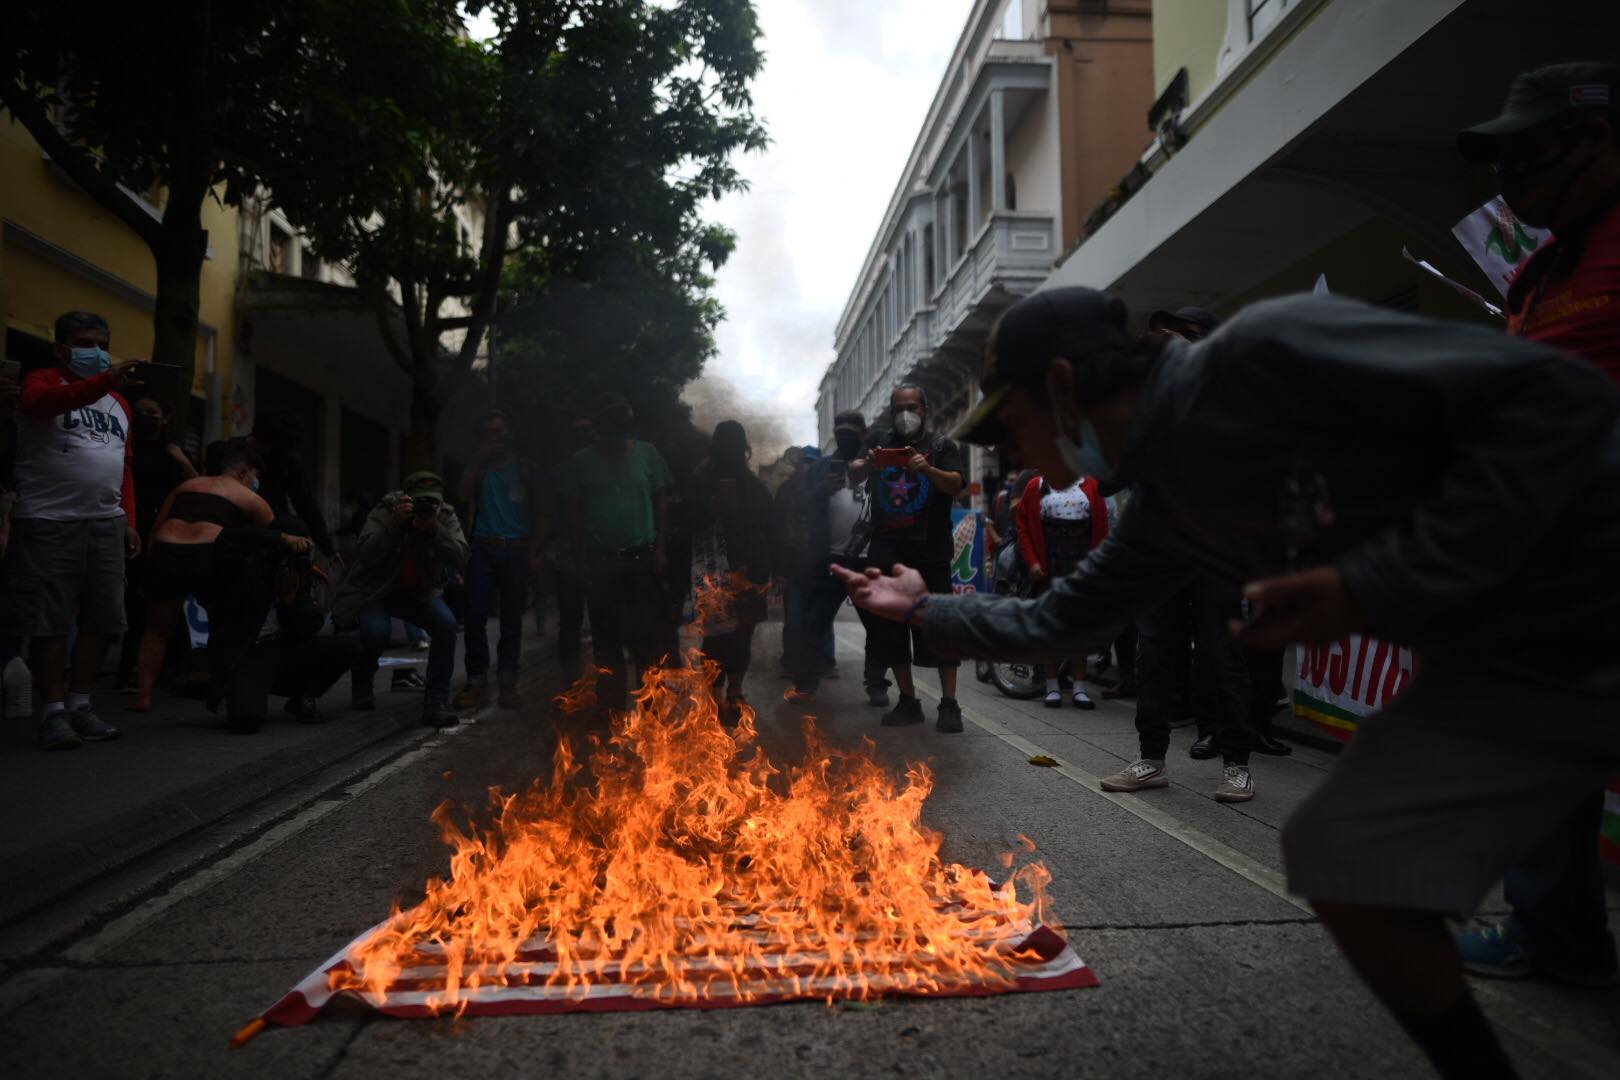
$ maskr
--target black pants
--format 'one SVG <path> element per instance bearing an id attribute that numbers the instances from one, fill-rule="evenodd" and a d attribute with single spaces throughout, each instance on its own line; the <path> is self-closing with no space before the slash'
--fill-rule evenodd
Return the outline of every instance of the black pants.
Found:
<path id="1" fill-rule="evenodd" d="M 1123 688 L 1135 682 L 1137 673 L 1137 656 L 1139 635 L 1134 623 L 1126 626 L 1115 639 L 1114 648 L 1119 676 L 1119 685 Z"/>
<path id="2" fill-rule="evenodd" d="M 1616 970 L 1615 942 L 1607 924 L 1606 898 L 1597 841 L 1602 822 L 1605 795 L 1601 790 L 1586 799 L 1504 877 L 1504 896 L 1513 909 L 1509 922 L 1533 957 L 1556 971 L 1587 975 L 1609 974 Z"/>
<path id="3" fill-rule="evenodd" d="M 627 662 L 644 672 L 659 659 L 655 652 L 660 636 L 662 616 L 662 590 L 655 574 L 651 549 L 639 549 L 628 553 L 589 552 L 586 596 L 593 637 L 593 653 L 596 664 L 611 673 L 603 679 L 599 700 L 610 709 L 623 709 L 627 690 Z"/>
<path id="4" fill-rule="evenodd" d="M 735 632 L 704 637 L 701 644 L 702 653 L 720 666 L 722 675 L 716 684 L 717 689 L 723 682 L 727 688 L 727 697 L 740 698 L 742 685 L 750 665 L 753 638 L 756 625 L 753 621 L 743 621 Z"/>
<path id="5" fill-rule="evenodd" d="M 1266 650 L 1246 648 L 1245 653 L 1249 674 L 1252 724 L 1256 732 L 1268 732 L 1275 712 L 1275 706 L 1283 692 L 1282 676 L 1283 650 Z"/>
<path id="6" fill-rule="evenodd" d="M 554 596 L 558 614 L 557 654 L 565 676 L 571 681 L 578 678 L 581 673 L 581 641 L 586 608 L 585 588 L 578 574 L 570 571 L 557 570 L 553 578 Z"/>
<path id="7" fill-rule="evenodd" d="M 228 676 L 225 695 L 227 723 L 235 731 L 256 732 L 268 719 L 268 698 L 272 695 L 290 697 L 321 697 L 348 671 L 357 684 L 369 683 L 375 664 L 356 636 L 319 636 L 292 644 L 284 644 L 274 638 L 252 645 Z"/>
<path id="8" fill-rule="evenodd" d="M 1246 764 L 1254 744 L 1250 713 L 1249 674 L 1243 648 L 1228 632 L 1226 620 L 1237 615 L 1240 604 L 1239 587 L 1214 577 L 1203 577 L 1138 621 L 1137 698 L 1136 724 L 1142 758 L 1163 759 L 1168 751 L 1171 725 L 1178 711 L 1178 691 L 1186 688 L 1194 640 L 1209 672 L 1214 688 L 1213 700 L 1205 708 L 1223 759 L 1230 764 Z"/>

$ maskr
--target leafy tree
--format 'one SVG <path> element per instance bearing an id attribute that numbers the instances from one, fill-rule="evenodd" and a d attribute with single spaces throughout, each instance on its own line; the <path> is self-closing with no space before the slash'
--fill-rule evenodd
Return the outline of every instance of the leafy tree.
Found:
<path id="1" fill-rule="evenodd" d="M 157 281 L 152 359 L 178 365 L 187 373 L 181 393 L 189 392 L 195 350 L 200 274 L 209 241 L 200 225 L 203 200 L 213 197 L 233 206 L 258 189 L 320 190 L 327 213 L 364 218 L 395 185 L 419 117 L 438 112 L 447 83 L 434 73 L 457 70 L 459 17 L 454 0 L 129 0 L 120 3 L 57 0 L 5 5 L 0 15 L 0 104 L 30 133 L 68 177 L 145 242 L 154 257 Z M 154 219 L 140 193 L 154 192 L 162 214 Z"/>
<path id="2" fill-rule="evenodd" d="M 752 0 L 499 0 L 472 8 L 489 12 L 496 30 L 465 63 L 445 73 L 444 109 L 414 146 L 418 154 L 376 214 L 323 211 L 319 187 L 277 190 L 277 201 L 310 232 L 322 257 L 345 262 L 384 304 L 397 292 L 406 317 L 403 341 L 384 325 L 396 358 L 414 378 L 412 456 L 420 463 L 432 462 L 434 424 L 445 403 L 468 379 L 496 316 L 509 259 L 519 266 L 514 301 L 540 301 L 554 325 L 536 331 L 556 357 L 567 334 L 578 344 L 601 332 L 581 314 L 590 309 L 622 335 L 637 327 L 641 375 L 678 385 L 694 376 L 708 352 L 689 338 L 695 327 L 711 329 L 718 310 L 701 302 L 701 265 L 719 265 L 730 239 L 700 220 L 703 203 L 741 186 L 731 155 L 764 146 L 764 131 L 752 114 L 748 85 L 762 63 Z M 630 320 L 596 302 L 614 293 L 644 297 L 647 317 Z M 464 242 L 459 215 L 475 208 L 483 227 L 475 245 Z M 682 337 L 682 347 L 657 350 L 659 333 Z M 677 320 L 659 328 L 655 312 Z"/>

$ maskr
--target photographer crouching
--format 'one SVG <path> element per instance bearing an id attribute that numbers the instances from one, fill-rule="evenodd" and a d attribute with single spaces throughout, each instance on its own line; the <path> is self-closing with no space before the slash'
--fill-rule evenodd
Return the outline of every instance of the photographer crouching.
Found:
<path id="1" fill-rule="evenodd" d="M 406 477 L 403 490 L 389 494 L 370 512 L 357 542 L 353 565 L 340 585 L 333 602 L 333 620 L 339 630 L 359 629 L 361 642 L 374 663 L 389 642 L 393 617 L 425 629 L 430 639 L 423 721 L 434 727 L 455 726 L 460 720 L 448 700 L 454 667 L 457 632 L 456 619 L 441 595 L 450 574 L 468 563 L 469 547 L 453 508 L 445 501 L 443 480 L 431 471 L 419 471 Z M 356 707 L 375 707 L 370 689 L 356 689 Z"/>

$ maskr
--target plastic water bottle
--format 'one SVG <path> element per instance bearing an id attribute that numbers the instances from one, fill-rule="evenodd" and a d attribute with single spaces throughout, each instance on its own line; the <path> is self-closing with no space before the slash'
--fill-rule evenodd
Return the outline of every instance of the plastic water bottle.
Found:
<path id="1" fill-rule="evenodd" d="M 3 685 L 3 715 L 6 720 L 31 718 L 33 711 L 33 688 L 31 671 L 24 660 L 19 656 L 11 659 L 0 672 L 0 681 Z"/>

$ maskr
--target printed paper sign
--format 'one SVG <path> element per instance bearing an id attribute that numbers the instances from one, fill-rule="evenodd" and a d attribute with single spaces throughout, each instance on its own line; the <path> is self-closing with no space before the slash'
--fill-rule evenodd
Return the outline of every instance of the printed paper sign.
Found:
<path id="1" fill-rule="evenodd" d="M 954 552 L 951 568 L 953 591 L 958 594 L 988 591 L 985 569 L 985 545 L 981 514 L 977 511 L 952 508 Z"/>
<path id="2" fill-rule="evenodd" d="M 1519 221 L 1499 195 L 1459 221 L 1451 230 L 1463 247 L 1485 273 L 1502 296 L 1506 297 L 1509 287 L 1531 255 L 1551 237 L 1549 230 L 1530 227 Z"/>

